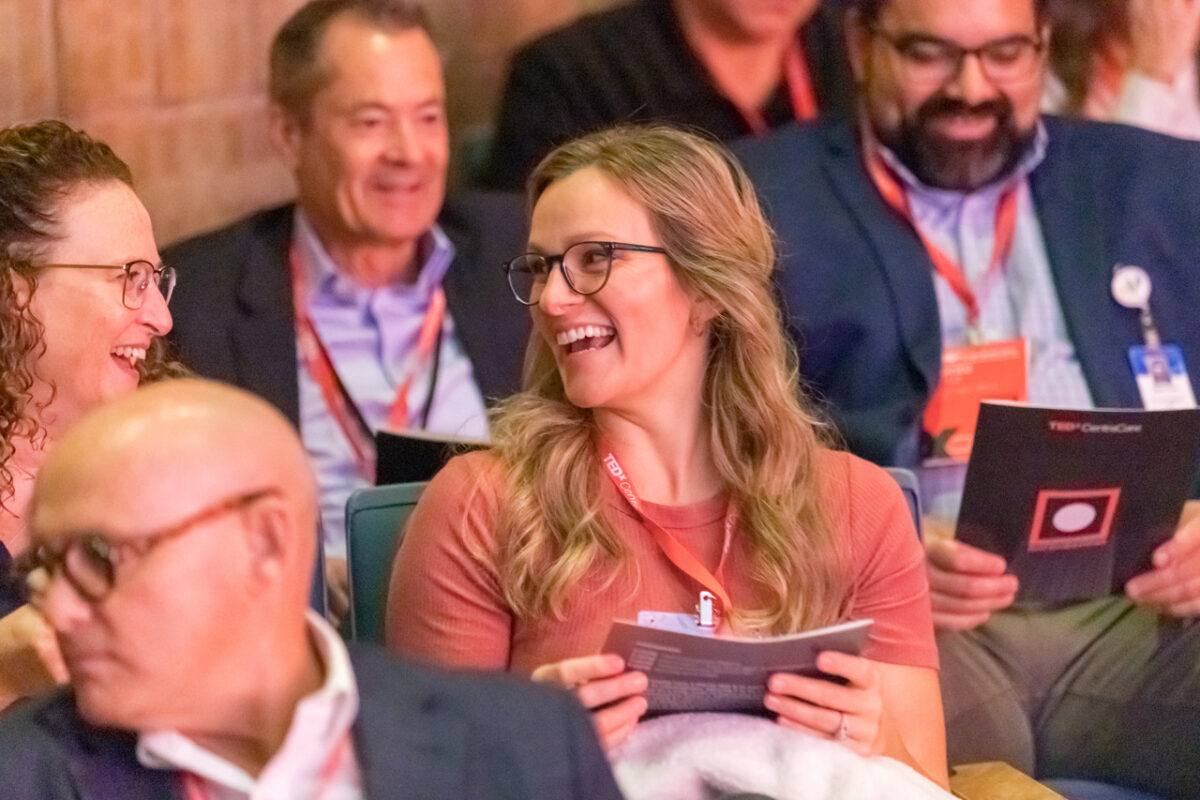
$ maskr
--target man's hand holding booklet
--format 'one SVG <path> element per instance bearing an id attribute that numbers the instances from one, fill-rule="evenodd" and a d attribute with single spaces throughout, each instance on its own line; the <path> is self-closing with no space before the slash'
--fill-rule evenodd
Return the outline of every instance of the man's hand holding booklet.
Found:
<path id="1" fill-rule="evenodd" d="M 980 409 L 955 538 L 1005 558 L 1009 569 L 1021 582 L 1017 600 L 1057 603 L 1121 593 L 1128 580 L 1151 569 L 1154 550 L 1173 535 L 1188 493 L 1194 484 L 1200 452 L 1200 409 L 1157 411 L 1129 410 L 1066 410 L 987 402 Z"/>

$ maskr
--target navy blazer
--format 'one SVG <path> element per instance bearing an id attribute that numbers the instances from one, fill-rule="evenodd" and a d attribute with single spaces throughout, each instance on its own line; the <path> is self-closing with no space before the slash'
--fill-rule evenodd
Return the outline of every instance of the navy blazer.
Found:
<path id="1" fill-rule="evenodd" d="M 367 800 L 620 800 L 621 796 L 587 715 L 568 694 L 501 676 L 440 673 L 404 663 L 378 650 L 354 646 L 350 651 L 360 696 L 359 714 L 352 731 Z M 22 704 L 0 716 L 0 796 L 23 800 L 183 800 L 178 772 L 146 769 L 136 760 L 134 734 L 93 728 L 78 717 L 69 691 L 61 690 L 47 699 Z"/>
<path id="2" fill-rule="evenodd" d="M 269 400 L 297 425 L 299 421 L 299 397 L 294 312 L 287 256 L 292 234 L 294 206 L 290 204 L 256 213 L 225 228 L 176 244 L 164 251 L 164 262 L 175 267 L 180 275 L 171 306 L 174 324 L 170 337 L 181 360 L 198 374 L 245 388 Z M 472 364 L 476 383 L 487 402 L 502 398 L 520 389 L 521 368 L 531 325 L 529 314 L 512 296 L 501 268 L 502 262 L 525 251 L 528 224 L 520 196 L 503 193 L 471 193 L 449 200 L 438 221 L 455 246 L 455 257 L 444 278 L 447 305 L 459 341 Z"/>
<path id="3" fill-rule="evenodd" d="M 803 379 L 831 415 L 852 451 L 878 463 L 910 466 L 918 462 L 922 412 L 941 374 L 941 336 L 931 261 L 913 227 L 886 204 L 867 175 L 852 122 L 830 118 L 813 124 L 789 126 L 761 139 L 743 141 L 736 148 L 776 229 L 781 249 L 778 283 L 787 323 L 799 349 Z M 1101 407 L 1142 407 L 1128 359 L 1129 347 L 1142 342 L 1137 312 L 1118 306 L 1109 289 L 1115 264 L 1140 264 L 1153 278 L 1152 310 L 1164 341 L 1181 345 L 1196 389 L 1200 385 L 1200 145 L 1125 126 L 1045 117 L 1049 146 L 1044 161 L 1031 173 L 1030 184 L 1065 322 L 1095 403 Z"/>

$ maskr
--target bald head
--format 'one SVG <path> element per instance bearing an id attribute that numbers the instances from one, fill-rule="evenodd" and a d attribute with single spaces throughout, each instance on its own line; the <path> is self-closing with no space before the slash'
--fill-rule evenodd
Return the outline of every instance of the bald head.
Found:
<path id="1" fill-rule="evenodd" d="M 280 413 L 259 398 L 229 386 L 201 380 L 177 380 L 151 385 L 101 408 L 81 420 L 56 445 L 39 474 L 33 501 L 33 530 L 55 530 L 52 518 L 60 501 L 68 497 L 94 499 L 97 511 L 127 503 L 142 510 L 136 530 L 170 523 L 225 497 L 260 488 L 275 488 L 286 501 L 300 530 L 315 530 L 316 486 L 302 445 L 290 423 Z M 161 518 L 153 514 L 149 498 L 169 499 Z"/>
<path id="2" fill-rule="evenodd" d="M 90 413 L 57 442 L 37 476 L 30 518 L 35 542 L 64 557 L 45 591 L 42 607 L 59 638 L 73 681 L 80 710 L 92 722 L 130 728 L 218 729 L 240 713 L 220 700 L 255 692 L 264 664 L 276 667 L 307 658 L 305 611 L 315 552 L 316 489 L 302 445 L 288 421 L 264 402 L 237 389 L 197 379 L 155 383 Z"/>
<path id="3" fill-rule="evenodd" d="M 77 492 L 103 487 L 110 493 L 169 493 L 176 501 L 176 508 L 182 512 L 223 495 L 261 485 L 275 485 L 299 507 L 313 508 L 317 490 L 300 441 L 287 419 L 260 399 L 232 387 L 201 380 L 175 380 L 146 387 L 85 417 L 60 440 L 42 468 L 35 494 L 35 508 L 49 504 L 64 491 Z"/>

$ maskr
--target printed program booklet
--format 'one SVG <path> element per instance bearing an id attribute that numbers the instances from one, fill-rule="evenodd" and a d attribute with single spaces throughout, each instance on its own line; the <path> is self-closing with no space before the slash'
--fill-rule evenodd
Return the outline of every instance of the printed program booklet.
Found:
<path id="1" fill-rule="evenodd" d="M 762 715 L 767 713 L 763 704 L 768 676 L 778 672 L 789 672 L 830 679 L 834 678 L 816 669 L 816 656 L 826 649 L 859 655 L 873 621 L 860 620 L 791 635 L 766 638 L 719 637 L 660 629 L 615 620 L 601 652 L 621 654 L 628 669 L 643 671 L 649 679 L 646 695 L 649 715 L 680 712 L 736 712 Z"/>
<path id="2" fill-rule="evenodd" d="M 442 437 L 421 432 L 394 433 L 380 430 L 375 436 L 376 448 L 376 485 L 429 481 L 453 455 L 488 446 L 486 442 L 481 440 Z"/>
<path id="3" fill-rule="evenodd" d="M 1196 474 L 1200 452 L 1200 409 L 1152 411 L 1136 410 L 1064 410 L 1015 404 L 985 403 L 981 404 L 956 532 L 959 540 L 1004 557 L 1019 582 L 1018 600 L 1057 603 L 1122 593 L 1126 581 L 1150 568 L 1152 551 L 1173 534 Z"/>

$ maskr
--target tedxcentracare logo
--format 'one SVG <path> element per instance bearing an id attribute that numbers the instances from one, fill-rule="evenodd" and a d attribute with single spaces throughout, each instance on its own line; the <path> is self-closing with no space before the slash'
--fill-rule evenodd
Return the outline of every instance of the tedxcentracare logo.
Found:
<path id="1" fill-rule="evenodd" d="M 1120 487 L 1079 490 L 1041 489 L 1038 494 L 1028 547 L 1031 552 L 1102 547 L 1107 543 L 1120 498 Z"/>

